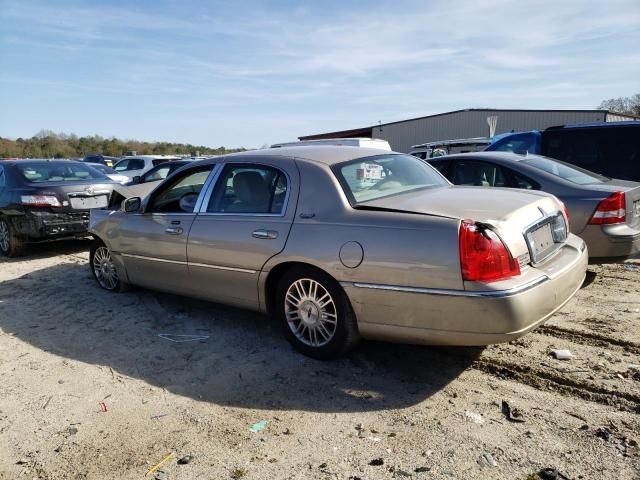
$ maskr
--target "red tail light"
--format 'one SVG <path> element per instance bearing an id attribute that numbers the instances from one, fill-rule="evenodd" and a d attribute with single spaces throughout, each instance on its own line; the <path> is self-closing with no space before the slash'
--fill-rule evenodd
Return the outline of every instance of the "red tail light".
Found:
<path id="1" fill-rule="evenodd" d="M 626 201 L 624 192 L 615 192 L 599 203 L 589 223 L 595 225 L 624 223 L 626 220 Z"/>
<path id="2" fill-rule="evenodd" d="M 61 203 L 56 195 L 45 195 L 42 194 L 38 195 L 21 195 L 21 203 L 24 205 L 39 207 L 62 207 Z"/>
<path id="3" fill-rule="evenodd" d="M 520 274 L 519 264 L 512 256 L 498 236 L 490 230 L 480 228 L 472 220 L 462 220 L 459 235 L 460 260 L 463 280 L 488 282 L 506 279 Z"/>

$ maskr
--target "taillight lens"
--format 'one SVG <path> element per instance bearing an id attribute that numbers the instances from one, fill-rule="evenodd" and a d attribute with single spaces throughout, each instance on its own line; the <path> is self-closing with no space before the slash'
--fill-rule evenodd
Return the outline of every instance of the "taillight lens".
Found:
<path id="1" fill-rule="evenodd" d="M 519 264 L 512 256 L 495 232 L 488 229 L 482 229 L 471 220 L 462 220 L 459 236 L 460 260 L 463 280 L 488 282 L 506 279 L 520 274 Z"/>
<path id="2" fill-rule="evenodd" d="M 58 198 L 54 195 L 24 195 L 20 197 L 22 205 L 41 207 L 60 207 L 62 206 Z"/>
<path id="3" fill-rule="evenodd" d="M 624 223 L 626 220 L 626 201 L 624 192 L 615 192 L 599 203 L 589 223 L 595 225 Z"/>

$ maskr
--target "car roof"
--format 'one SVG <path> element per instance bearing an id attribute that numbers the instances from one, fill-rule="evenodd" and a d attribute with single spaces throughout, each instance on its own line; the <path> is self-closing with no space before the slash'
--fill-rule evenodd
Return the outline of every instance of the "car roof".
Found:
<path id="1" fill-rule="evenodd" d="M 469 152 L 446 155 L 429 159 L 427 160 L 432 161 L 447 160 L 468 158 L 472 157 L 479 160 L 492 161 L 500 163 L 518 162 L 520 161 L 537 157 L 542 157 L 539 155 L 524 153 L 493 151 L 480 151 L 478 152 Z"/>
<path id="2" fill-rule="evenodd" d="M 4 160 L 2 164 L 5 165 L 20 165 L 30 163 L 42 163 L 46 162 L 55 163 L 62 163 L 69 162 L 80 163 L 84 163 L 74 159 L 21 159 L 17 160 Z"/>
<path id="3" fill-rule="evenodd" d="M 617 122 L 596 122 L 576 124 L 571 124 L 556 126 L 548 127 L 545 131 L 568 129 L 591 128 L 607 128 L 626 127 L 631 126 L 640 127 L 640 121 L 621 121 Z"/>
<path id="4" fill-rule="evenodd" d="M 127 159 L 174 159 L 178 160 L 183 158 L 173 155 L 130 155 L 132 156 L 127 156 L 121 157 L 122 160 Z"/>
<path id="5" fill-rule="evenodd" d="M 240 152 L 211 158 L 197 162 L 200 164 L 215 163 L 229 159 L 240 160 L 245 157 L 250 161 L 256 157 L 279 158 L 293 158 L 311 161 L 324 164 L 329 166 L 340 163 L 356 159 L 380 155 L 401 155 L 401 153 L 374 148 L 349 146 L 323 145 L 303 145 L 299 146 L 290 146 L 273 149 L 264 149 Z"/>

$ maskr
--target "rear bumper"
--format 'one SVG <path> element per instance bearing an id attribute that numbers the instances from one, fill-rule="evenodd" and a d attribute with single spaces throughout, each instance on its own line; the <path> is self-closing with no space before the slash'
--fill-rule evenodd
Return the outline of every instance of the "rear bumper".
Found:
<path id="1" fill-rule="evenodd" d="M 588 246 L 591 261 L 596 263 L 607 261 L 620 261 L 640 254 L 640 230 L 628 227 L 625 223 L 621 225 L 588 225 L 580 234 Z"/>
<path id="2" fill-rule="evenodd" d="M 589 255 L 582 241 L 574 237 L 571 243 L 565 246 L 554 259 L 549 261 L 550 265 L 546 274 L 544 267 L 538 270 L 541 274 L 521 285 L 503 290 L 457 290 L 409 289 L 405 287 L 350 283 L 342 283 L 355 311 L 361 335 L 366 338 L 407 343 L 445 345 L 476 346 L 511 341 L 525 334 L 544 322 L 567 302 L 581 286 L 584 280 Z"/>
<path id="3" fill-rule="evenodd" d="M 70 213 L 55 213 L 47 211 L 28 210 L 24 215 L 16 216 L 12 217 L 12 223 L 18 235 L 26 241 L 44 241 L 65 238 L 84 237 L 88 237 L 89 211 L 77 211 Z"/>

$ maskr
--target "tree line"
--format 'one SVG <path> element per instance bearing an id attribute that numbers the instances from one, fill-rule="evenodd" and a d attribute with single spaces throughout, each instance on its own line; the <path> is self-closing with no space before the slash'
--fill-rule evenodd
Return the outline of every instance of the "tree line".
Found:
<path id="1" fill-rule="evenodd" d="M 640 116 L 640 92 L 630 97 L 624 97 L 614 98 L 602 101 L 598 108 L 601 109 L 606 109 L 613 112 Z"/>
<path id="2" fill-rule="evenodd" d="M 0 137 L 0 158 L 78 158 L 90 154 L 98 154 L 119 157 L 131 152 L 141 155 L 153 154 L 158 155 L 172 154 L 193 155 L 220 155 L 245 150 L 243 149 L 227 149 L 223 147 L 214 148 L 189 144 L 162 142 L 145 142 L 134 140 L 123 140 L 112 137 L 105 138 L 98 135 L 79 137 L 74 134 L 57 133 L 47 130 L 42 130 L 32 137 L 12 139 Z"/>

